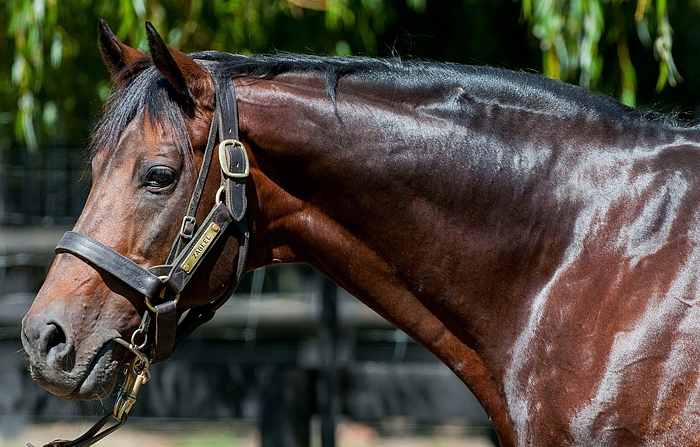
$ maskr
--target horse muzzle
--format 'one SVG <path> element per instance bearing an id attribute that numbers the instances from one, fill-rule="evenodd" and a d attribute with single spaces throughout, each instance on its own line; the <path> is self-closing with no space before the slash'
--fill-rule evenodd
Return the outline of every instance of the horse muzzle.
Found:
<path id="1" fill-rule="evenodd" d="M 52 305 L 34 312 L 30 311 L 23 319 L 21 337 L 24 349 L 28 356 L 31 376 L 40 385 L 52 393 L 65 399 L 76 400 L 89 400 L 103 398 L 109 395 L 114 387 L 118 371 L 126 352 L 112 340 L 118 333 L 110 331 L 93 333 L 79 345 L 70 330 L 71 326 L 58 305 Z"/>

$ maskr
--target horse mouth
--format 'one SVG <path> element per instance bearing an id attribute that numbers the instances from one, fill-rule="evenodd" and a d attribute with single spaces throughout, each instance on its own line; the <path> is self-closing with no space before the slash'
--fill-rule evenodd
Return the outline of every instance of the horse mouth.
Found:
<path id="1" fill-rule="evenodd" d="M 110 395 L 115 386 L 123 354 L 122 348 L 114 341 L 110 340 L 103 346 L 90 363 L 86 371 L 83 379 L 74 390 L 66 398 L 72 400 L 91 400 L 104 398 Z M 118 351 L 122 351 L 120 356 Z"/>
<path id="2" fill-rule="evenodd" d="M 123 362 L 125 352 L 122 347 L 112 340 L 110 340 L 103 345 L 83 372 L 82 377 L 73 390 L 66 394 L 60 395 L 63 399 L 79 401 L 102 399 L 108 397 L 112 392 L 116 384 L 118 373 Z"/>

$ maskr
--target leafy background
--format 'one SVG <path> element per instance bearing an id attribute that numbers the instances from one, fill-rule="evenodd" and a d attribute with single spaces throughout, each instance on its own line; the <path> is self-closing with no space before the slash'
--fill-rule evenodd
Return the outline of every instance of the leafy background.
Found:
<path id="1" fill-rule="evenodd" d="M 169 44 L 186 52 L 212 49 L 246 54 L 282 51 L 338 55 L 397 56 L 475 64 L 487 64 L 535 71 L 617 97 L 627 104 L 674 111 L 691 120 L 700 101 L 700 0 L 631 0 L 95 0 L 0 0 L 0 32 L 8 38 L 0 40 L 0 158 L 10 150 L 35 152 L 51 146 L 82 147 L 111 85 L 97 50 L 97 18 L 105 18 L 120 39 L 142 50 L 146 50 L 144 22 L 151 20 Z"/>

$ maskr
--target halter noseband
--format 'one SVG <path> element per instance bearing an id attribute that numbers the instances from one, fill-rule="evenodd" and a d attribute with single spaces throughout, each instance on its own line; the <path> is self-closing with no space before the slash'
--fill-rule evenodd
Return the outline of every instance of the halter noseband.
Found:
<path id="1" fill-rule="evenodd" d="M 73 231 L 66 232 L 56 248 L 55 253 L 70 253 L 87 263 L 103 269 L 144 296 L 147 309 L 144 320 L 149 319 L 149 312 L 155 321 L 155 339 L 151 353 L 154 364 L 169 359 L 175 347 L 198 326 L 210 320 L 216 311 L 228 298 L 240 281 L 245 271 L 250 233 L 248 224 L 245 185 L 250 169 L 246 149 L 238 139 L 238 115 L 234 87 L 229 76 L 212 75 L 216 92 L 216 105 L 198 178 L 178 235 L 173 242 L 166 264 L 146 269 L 107 246 L 83 234 Z M 223 295 L 208 304 L 190 309 L 182 321 L 178 323 L 177 304 L 180 294 L 192 277 L 204 258 L 218 242 L 229 226 L 235 228 L 239 242 L 239 254 L 235 280 Z M 221 168 L 221 186 L 217 194 L 216 204 L 198 229 L 195 218 L 216 146 L 217 136 L 219 141 L 218 152 Z"/>

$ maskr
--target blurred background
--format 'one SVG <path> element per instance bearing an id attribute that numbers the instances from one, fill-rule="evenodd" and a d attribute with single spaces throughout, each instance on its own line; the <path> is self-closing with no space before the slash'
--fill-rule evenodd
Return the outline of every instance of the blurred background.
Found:
<path id="1" fill-rule="evenodd" d="M 691 123 L 700 115 L 700 0 L 625 0 L 70 0 L 0 0 L 0 139 L 0 445 L 41 444 L 58 437 L 74 438 L 111 407 L 114 400 L 78 404 L 57 399 L 31 381 L 19 339 L 20 323 L 53 260 L 53 246 L 78 218 L 91 184 L 84 151 L 86 141 L 111 87 L 97 47 L 97 18 L 105 19 L 123 42 L 146 51 L 144 21 L 151 21 L 169 44 L 186 52 L 210 49 L 247 54 L 277 52 L 394 57 L 490 65 L 539 73 L 616 97 L 628 105 L 666 112 Z M 171 360 L 153 368 L 154 378 L 142 390 L 127 427 L 99 445 L 244 445 L 272 447 L 321 446 L 487 446 L 496 443 L 487 419 L 472 396 L 452 373 L 412 340 L 307 266 L 281 266 L 252 272 L 214 320 L 196 332 Z"/>

